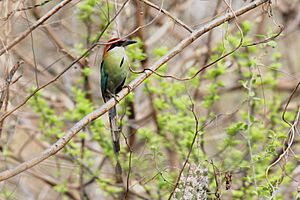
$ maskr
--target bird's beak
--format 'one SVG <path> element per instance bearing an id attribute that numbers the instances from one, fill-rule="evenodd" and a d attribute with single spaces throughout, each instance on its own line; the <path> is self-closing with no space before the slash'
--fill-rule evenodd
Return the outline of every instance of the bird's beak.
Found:
<path id="1" fill-rule="evenodd" d="M 136 41 L 131 40 L 127 40 L 123 42 L 122 45 L 123 47 L 136 43 Z"/>

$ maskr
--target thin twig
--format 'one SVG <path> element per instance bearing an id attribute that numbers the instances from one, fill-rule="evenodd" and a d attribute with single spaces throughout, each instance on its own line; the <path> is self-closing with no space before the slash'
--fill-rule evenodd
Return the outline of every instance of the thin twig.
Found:
<path id="1" fill-rule="evenodd" d="M 133 150 L 132 150 L 128 140 L 126 136 L 122 133 L 124 132 L 121 132 L 123 136 L 125 139 L 126 144 L 129 150 L 129 156 L 128 167 L 128 171 L 126 181 L 126 190 L 124 195 L 124 199 L 127 199 L 128 197 L 128 195 L 130 192 L 129 188 L 130 184 L 130 179 L 132 164 L 132 156 Z"/>
<path id="2" fill-rule="evenodd" d="M 0 110 L 2 111 L 6 111 L 7 109 L 9 98 L 9 93 L 10 85 L 13 84 L 13 77 L 18 69 L 24 62 L 22 61 L 18 61 L 12 68 L 9 72 L 7 76 L 6 77 L 6 82 L 3 90 L 1 89 L 3 91 L 0 91 L 1 92 L 0 99 Z M 4 119 L 2 120 L 0 120 L 0 140 L 1 138 L 4 122 Z M 4 107 L 5 108 L 3 110 L 2 107 Z M 1 149 L 1 145 L 0 147 Z M 4 106 L 3 105 L 4 103 Z"/>
<path id="3" fill-rule="evenodd" d="M 35 76 L 36 88 L 40 87 L 39 86 L 38 79 L 38 72 L 36 58 L 34 46 L 33 32 L 30 33 L 31 47 L 33 60 L 34 66 L 34 72 Z M 28 27 L 29 29 L 30 25 L 30 22 L 28 18 L 27 12 L 25 12 L 26 19 Z"/>
<path id="4" fill-rule="evenodd" d="M 284 110 L 282 116 L 283 121 L 287 123 L 289 125 L 291 125 L 290 122 L 288 122 L 285 117 L 285 116 L 287 109 L 287 108 L 291 101 L 293 97 L 300 85 L 300 80 L 294 89 L 289 97 L 289 98 L 284 108 Z"/>
<path id="5" fill-rule="evenodd" d="M 147 0 L 138 0 L 153 8 L 161 12 L 170 18 L 177 24 L 178 24 L 188 31 L 188 32 L 192 33 L 193 31 L 194 30 L 179 19 L 171 14 L 171 13 L 164 9 Z"/>
<path id="6" fill-rule="evenodd" d="M 79 175 L 79 187 L 80 199 L 83 200 L 84 200 L 85 191 L 84 178 L 84 167 L 82 163 L 84 163 L 85 144 L 85 139 L 83 138 L 81 139 L 80 152 L 80 160 L 81 162 L 79 168 L 80 166 L 79 172 L 80 170 Z"/>
<path id="7" fill-rule="evenodd" d="M 253 154 L 251 142 L 251 126 L 253 125 L 251 120 L 252 114 L 252 104 L 253 100 L 251 94 L 253 93 L 252 88 L 253 90 L 253 84 L 254 76 L 252 73 L 251 68 L 249 68 L 250 72 L 252 75 L 250 79 L 249 86 L 247 86 L 248 94 L 248 101 L 247 108 L 248 106 L 247 121 L 247 143 L 249 151 L 250 161 L 251 165 L 253 182 L 254 188 L 256 192 L 256 193 L 258 196 L 257 189 L 256 173 L 255 166 L 253 160 Z"/>
<path id="8" fill-rule="evenodd" d="M 215 191 L 214 193 L 217 200 L 220 200 L 221 196 L 220 189 L 220 185 L 219 174 L 220 174 L 219 170 L 214 163 L 212 159 L 210 162 L 211 166 L 212 164 L 214 176 L 216 187 Z"/>
<path id="9" fill-rule="evenodd" d="M 243 47 L 257 46 L 255 45 L 267 43 L 274 40 L 279 36 L 280 36 L 280 35 L 284 29 L 283 25 L 279 25 L 278 27 L 279 29 L 275 35 L 274 33 L 274 35 L 267 38 L 263 40 L 258 41 L 248 44 L 243 45 Z"/>

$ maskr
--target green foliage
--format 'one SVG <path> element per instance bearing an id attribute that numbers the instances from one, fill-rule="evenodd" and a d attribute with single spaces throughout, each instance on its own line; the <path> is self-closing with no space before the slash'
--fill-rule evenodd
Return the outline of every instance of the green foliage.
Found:
<path id="1" fill-rule="evenodd" d="M 68 182 L 63 182 L 61 183 L 60 183 L 54 186 L 53 189 L 57 192 L 61 194 L 63 194 L 67 192 L 68 190 L 67 185 L 66 187 L 67 183 Z"/>
<path id="2" fill-rule="evenodd" d="M 152 53 L 155 58 L 159 58 L 163 56 L 167 53 L 168 49 L 167 47 L 156 47 L 158 48 L 154 48 Z"/>
<path id="3" fill-rule="evenodd" d="M 88 67 L 84 67 L 82 70 L 82 74 L 87 77 L 91 74 L 91 69 Z"/>
<path id="4" fill-rule="evenodd" d="M 248 34 L 251 29 L 251 23 L 248 21 L 243 21 L 240 26 L 242 30 L 245 35 Z"/>
<path id="5" fill-rule="evenodd" d="M 76 106 L 74 109 L 70 110 L 64 114 L 66 119 L 73 121 L 77 121 L 81 119 L 82 119 L 82 117 L 93 111 L 94 108 L 91 102 L 86 98 L 86 94 L 83 90 L 75 88 L 72 88 L 72 91 L 74 95 L 74 99 Z"/>
<path id="6" fill-rule="evenodd" d="M 110 12 L 113 10 L 113 6 L 110 2 L 106 1 L 94 0 L 81 0 L 76 6 L 77 10 L 76 14 L 78 21 L 82 22 L 86 29 L 86 33 L 83 33 L 83 37 L 76 43 L 74 43 L 73 50 L 77 55 L 82 55 L 87 49 L 91 43 L 97 42 L 98 39 L 107 39 L 111 36 L 106 32 L 111 29 L 109 25 Z M 87 74 L 87 72 L 85 67 L 82 73 Z"/>
<path id="7" fill-rule="evenodd" d="M 81 1 L 77 6 L 78 10 L 78 18 L 81 20 L 85 21 L 89 21 L 91 20 L 91 16 L 95 11 L 94 7 L 96 6 L 97 0 L 83 0 L 85 1 Z"/>
<path id="8" fill-rule="evenodd" d="M 116 198 L 117 198 L 117 194 L 121 192 L 122 190 L 118 187 L 113 186 L 110 184 L 111 180 L 107 179 L 98 179 L 97 182 L 98 185 L 100 189 L 101 189 L 106 192 L 107 197 L 109 194 L 115 197 Z"/>
<path id="9" fill-rule="evenodd" d="M 11 198 L 12 193 L 11 192 L 10 190 L 5 187 L 3 188 L 2 188 L 0 193 L 0 197 L 4 197 L 2 198 L 7 199 Z"/>
<path id="10" fill-rule="evenodd" d="M 39 115 L 40 119 L 39 123 L 39 127 L 43 134 L 44 139 L 45 138 L 50 138 L 54 141 L 62 134 L 61 129 L 63 125 L 62 119 L 58 116 L 55 112 L 47 103 L 41 96 L 38 92 L 29 102 L 29 104 L 33 107 L 35 112 L 40 114 Z"/>

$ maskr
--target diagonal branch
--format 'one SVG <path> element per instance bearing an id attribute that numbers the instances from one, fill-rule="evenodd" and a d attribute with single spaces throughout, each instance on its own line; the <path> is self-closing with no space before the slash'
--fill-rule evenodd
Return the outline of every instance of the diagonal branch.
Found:
<path id="1" fill-rule="evenodd" d="M 140 85 L 143 81 L 153 74 L 153 71 L 157 70 L 161 66 L 170 60 L 182 51 L 194 41 L 204 34 L 216 27 L 217 27 L 224 23 L 257 7 L 265 3 L 269 2 L 269 0 L 256 0 L 239 9 L 234 12 L 227 13 L 205 24 L 198 29 L 192 32 L 188 37 L 183 40 L 176 46 L 171 50 L 164 56 L 150 67 L 151 71 L 149 70 L 145 71 L 143 74 L 139 75 L 136 79 L 129 83 L 128 87 L 124 88 L 121 92 L 119 92 L 116 98 L 111 99 L 106 103 L 99 108 L 85 116 L 85 117 L 78 122 L 70 129 L 55 143 L 47 149 L 42 152 L 31 159 L 22 163 L 14 168 L 4 171 L 0 173 L 0 181 L 8 179 L 38 164 L 44 160 L 55 154 L 60 150 L 84 127 L 94 120 L 101 116 L 126 96 L 135 88 Z"/>
<path id="2" fill-rule="evenodd" d="M 47 20 L 53 15 L 57 12 L 63 7 L 67 4 L 71 2 L 73 0 L 63 0 L 63 1 L 55 6 L 43 16 L 38 20 L 31 26 L 26 30 L 20 34 L 20 36 L 16 38 L 11 42 L 5 46 L 0 50 L 0 56 L 4 54 L 5 52 L 9 50 L 21 41 L 27 37 L 30 33 Z"/>

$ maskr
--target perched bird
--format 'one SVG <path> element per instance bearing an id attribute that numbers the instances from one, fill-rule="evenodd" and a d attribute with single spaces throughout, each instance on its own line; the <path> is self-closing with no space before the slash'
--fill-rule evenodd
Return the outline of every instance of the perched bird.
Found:
<path id="1" fill-rule="evenodd" d="M 125 39 L 114 38 L 109 40 L 107 45 L 104 48 L 102 59 L 101 68 L 101 89 L 102 95 L 104 102 L 108 101 L 111 98 L 115 98 L 117 93 L 120 92 L 125 82 L 128 70 L 128 59 L 125 52 L 125 46 L 136 43 L 136 41 L 129 40 Z M 120 146 L 119 142 L 120 132 L 117 122 L 117 117 L 116 108 L 115 106 L 109 110 L 109 117 L 113 147 L 116 154 L 118 154 L 120 150 Z"/>

